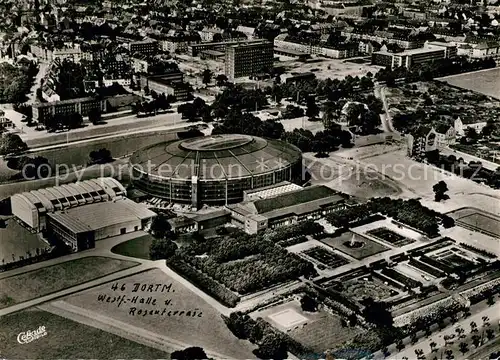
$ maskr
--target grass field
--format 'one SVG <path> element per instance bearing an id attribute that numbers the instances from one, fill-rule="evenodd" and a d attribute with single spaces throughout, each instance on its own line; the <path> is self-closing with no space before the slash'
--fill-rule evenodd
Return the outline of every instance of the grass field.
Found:
<path id="1" fill-rule="evenodd" d="M 149 253 L 149 249 L 153 239 L 153 237 L 149 235 L 146 235 L 130 240 L 115 246 L 110 250 L 115 253 L 126 256 L 134 257 L 142 259 L 150 259 Z"/>
<path id="2" fill-rule="evenodd" d="M 468 73 L 450 76 L 440 79 L 451 85 L 457 86 L 465 89 L 474 91 L 500 99 L 500 83 L 498 80 L 500 77 L 500 68 L 494 68 L 488 70 Z"/>
<path id="3" fill-rule="evenodd" d="M 216 352 L 236 359 L 255 358 L 252 353 L 253 347 L 249 342 L 238 339 L 229 331 L 219 313 L 210 305 L 187 288 L 164 273 L 160 270 L 153 270 L 137 274 L 118 282 L 120 288 L 125 283 L 125 291 L 114 291 L 110 288 L 114 283 L 105 284 L 66 298 L 65 301 L 72 305 L 84 308 L 94 312 L 171 338 L 186 343 L 202 347 L 206 350 Z M 134 283 L 171 285 L 170 292 L 153 292 L 141 291 L 133 292 Z M 120 307 L 115 304 L 97 300 L 99 295 L 124 295 L 126 300 Z M 139 309 L 163 311 L 165 308 L 173 313 L 169 317 L 167 312 L 163 315 L 159 314 L 143 316 L 129 313 L 132 307 Z M 135 296 L 142 297 L 151 297 L 156 300 L 156 305 L 135 303 L 130 300 Z M 187 311 L 196 312 L 196 316 L 186 316 Z M 164 303 L 169 301 L 168 306 Z"/>
<path id="4" fill-rule="evenodd" d="M 75 359 L 79 358 L 94 359 L 113 359 L 126 358 L 131 359 L 135 358 L 148 359 L 170 359 L 170 354 L 134 342 L 92 327 L 87 326 L 41 310 L 28 310 L 0 317 L 0 353 L 3 358 L 18 359 Z M 48 335 L 26 344 L 20 344 L 17 340 L 17 335 L 22 332 L 35 330 L 40 326 L 45 326 Z"/>
<path id="5" fill-rule="evenodd" d="M 114 272 L 135 266 L 138 263 L 101 257 L 88 257 L 80 259 L 74 260 L 9 277 L 0 279 L 0 298 L 7 296 L 11 298 L 10 305 L 33 299 L 104 276 Z M 6 307 L 6 304 L 0 302 L 0 308 Z"/>
<path id="6" fill-rule="evenodd" d="M 385 251 L 390 249 L 383 245 L 377 243 L 365 237 L 360 236 L 351 232 L 347 232 L 342 235 L 338 237 L 321 239 L 320 241 L 330 246 L 359 260 L 379 253 Z M 359 248 L 351 248 L 345 245 L 346 242 L 350 242 L 354 235 L 354 241 L 359 241 L 363 243 L 363 246 Z"/>
<path id="7" fill-rule="evenodd" d="M 119 157 L 124 156 L 144 147 L 160 142 L 174 140 L 177 138 L 175 133 L 157 132 L 159 133 L 152 133 L 128 134 L 111 139 L 104 139 L 73 145 L 69 148 L 38 151 L 32 155 L 46 157 L 51 165 L 60 164 L 64 164 L 78 166 L 87 164 L 90 152 L 102 148 L 108 149 L 113 157 Z"/>
<path id="8" fill-rule="evenodd" d="M 255 318 L 260 317 L 267 321 L 274 326 L 278 325 L 272 319 L 273 314 L 278 314 L 289 309 L 308 319 L 307 322 L 292 329 L 288 333 L 292 338 L 307 346 L 311 347 L 314 351 L 320 353 L 328 349 L 335 348 L 341 345 L 346 341 L 351 339 L 357 334 L 361 332 L 359 328 L 342 327 L 340 318 L 323 310 L 312 313 L 302 311 L 299 303 L 295 301 L 291 301 L 280 305 L 265 309 L 265 310 L 252 313 L 251 317 Z"/>
<path id="9" fill-rule="evenodd" d="M 477 228 L 484 231 L 498 234 L 500 231 L 500 221 L 492 217 L 476 212 L 472 214 L 465 216 L 459 218 L 459 221 L 463 223 L 473 227 L 473 228 Z"/>
<path id="10" fill-rule="evenodd" d="M 33 234 L 29 231 L 17 223 L 12 217 L 6 220 L 6 228 L 0 228 L 0 261 L 5 260 L 5 264 L 13 261 L 12 256 L 13 254 L 16 261 L 19 260 L 19 256 L 27 256 L 26 252 L 30 251 L 32 255 L 36 255 L 36 248 L 42 249 L 45 248 L 49 248 L 50 246 L 38 237 L 37 234 Z"/>

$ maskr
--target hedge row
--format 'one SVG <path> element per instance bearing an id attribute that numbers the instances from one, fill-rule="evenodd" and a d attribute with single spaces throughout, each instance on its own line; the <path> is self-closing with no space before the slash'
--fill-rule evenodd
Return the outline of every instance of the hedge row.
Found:
<path id="1" fill-rule="evenodd" d="M 235 307 L 241 298 L 208 276 L 198 271 L 179 259 L 174 257 L 167 260 L 168 267 L 170 267 L 180 275 L 211 296 L 224 305 L 228 307 Z"/>
<path id="2" fill-rule="evenodd" d="M 439 278 L 445 276 L 445 273 L 426 264 L 421 262 L 416 259 L 411 258 L 409 261 L 409 265 L 413 266 L 423 271 L 428 273 L 433 276 Z"/>

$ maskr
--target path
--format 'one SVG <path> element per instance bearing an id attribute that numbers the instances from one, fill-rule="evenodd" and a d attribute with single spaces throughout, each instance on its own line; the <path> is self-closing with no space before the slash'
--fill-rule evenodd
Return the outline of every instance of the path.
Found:
<path id="1" fill-rule="evenodd" d="M 431 353 L 430 348 L 430 343 L 435 341 L 438 349 L 445 346 L 445 342 L 442 336 L 451 334 L 456 335 L 455 328 L 462 327 L 467 332 L 470 327 L 470 322 L 475 321 L 480 329 L 482 322 L 482 316 L 488 316 L 491 324 L 497 324 L 500 317 L 500 304 L 498 301 L 496 304 L 468 317 L 460 320 L 452 326 L 448 327 L 437 333 L 432 334 L 429 338 L 425 338 L 413 345 L 408 346 L 400 352 L 393 354 L 388 358 L 396 360 L 405 357 L 412 359 L 416 358 L 415 351 L 417 349 L 422 349 L 426 355 L 427 354 Z M 382 359 L 384 355 L 379 354 L 374 359 Z"/>

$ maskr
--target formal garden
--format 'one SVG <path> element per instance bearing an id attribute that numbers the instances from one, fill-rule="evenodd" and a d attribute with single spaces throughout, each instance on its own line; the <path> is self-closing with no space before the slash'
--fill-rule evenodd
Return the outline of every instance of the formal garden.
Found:
<path id="1" fill-rule="evenodd" d="M 388 243 L 393 246 L 400 247 L 411 244 L 415 242 L 415 240 L 407 238 L 406 237 L 395 232 L 387 228 L 383 227 L 384 228 L 379 228 L 373 229 L 368 231 L 367 234 Z"/>

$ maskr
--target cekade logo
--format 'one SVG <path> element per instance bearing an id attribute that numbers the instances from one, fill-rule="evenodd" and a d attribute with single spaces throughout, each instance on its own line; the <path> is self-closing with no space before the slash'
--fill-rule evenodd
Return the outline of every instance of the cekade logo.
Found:
<path id="1" fill-rule="evenodd" d="M 47 335 L 47 330 L 46 332 L 45 326 L 40 326 L 39 328 L 33 331 L 22 332 L 18 334 L 17 339 L 17 341 L 21 344 L 27 344 L 31 342 Z"/>

